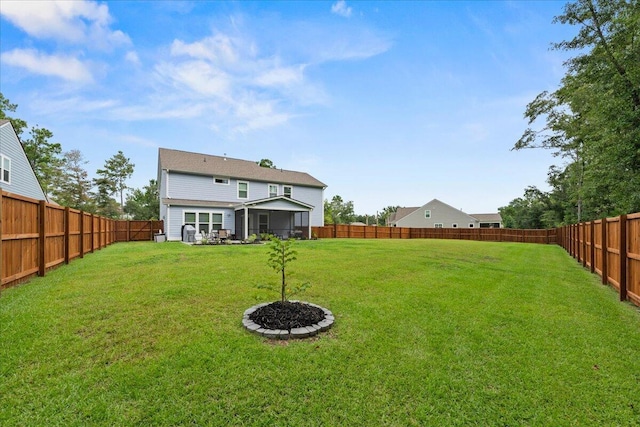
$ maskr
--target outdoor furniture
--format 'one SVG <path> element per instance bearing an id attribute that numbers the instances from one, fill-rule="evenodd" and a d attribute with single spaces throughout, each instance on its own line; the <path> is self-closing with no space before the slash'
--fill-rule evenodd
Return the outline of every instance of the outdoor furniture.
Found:
<path id="1" fill-rule="evenodd" d="M 218 240 L 221 242 L 225 242 L 229 237 L 229 230 L 224 229 L 220 229 L 219 231 L 218 229 Z"/>

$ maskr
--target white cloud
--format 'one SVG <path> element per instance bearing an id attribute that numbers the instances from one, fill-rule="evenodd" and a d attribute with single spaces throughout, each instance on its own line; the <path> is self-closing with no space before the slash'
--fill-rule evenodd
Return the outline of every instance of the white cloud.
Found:
<path id="1" fill-rule="evenodd" d="M 141 65 L 141 62 L 138 55 L 135 51 L 128 51 L 125 55 L 125 60 L 135 65 Z"/>
<path id="2" fill-rule="evenodd" d="M 107 5 L 89 1 L 44 1 L 25 0 L 21 1 L 4 1 L 0 12 L 4 18 L 31 36 L 43 39 L 51 39 L 90 46 L 101 49 L 108 49 L 118 45 L 126 45 L 131 43 L 129 37 L 120 30 L 110 30 L 111 18 Z"/>
<path id="3" fill-rule="evenodd" d="M 15 49 L 10 51 L 2 53 L 1 58 L 5 64 L 26 69 L 30 72 L 41 75 L 58 77 L 71 82 L 80 83 L 89 83 L 93 81 L 92 74 L 85 64 L 74 57 L 58 55 L 48 55 L 40 53 L 33 49 Z"/>
<path id="4" fill-rule="evenodd" d="M 347 6 L 345 0 L 340 0 L 338 1 L 332 5 L 331 10 L 332 13 L 345 17 L 350 17 L 352 12 L 352 8 Z"/>

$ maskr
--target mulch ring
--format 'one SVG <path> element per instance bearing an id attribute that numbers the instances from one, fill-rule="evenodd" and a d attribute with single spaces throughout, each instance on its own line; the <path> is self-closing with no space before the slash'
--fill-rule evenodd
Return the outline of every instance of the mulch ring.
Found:
<path id="1" fill-rule="evenodd" d="M 249 331 L 268 338 L 278 339 L 303 338 L 314 336 L 320 332 L 328 330 L 336 320 L 331 311 L 312 303 L 296 301 L 275 301 L 277 302 L 259 304 L 246 310 L 243 317 L 243 325 Z"/>

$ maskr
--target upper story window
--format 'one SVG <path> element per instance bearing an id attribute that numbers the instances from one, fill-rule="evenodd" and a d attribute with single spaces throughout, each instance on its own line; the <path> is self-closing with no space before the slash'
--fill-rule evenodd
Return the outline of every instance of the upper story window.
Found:
<path id="1" fill-rule="evenodd" d="M 425 210 L 425 218 L 431 218 L 431 210 Z"/>
<path id="2" fill-rule="evenodd" d="M 225 185 L 229 185 L 229 180 L 228 178 L 214 177 L 214 183 L 216 184 Z"/>
<path id="3" fill-rule="evenodd" d="M 0 155 L 0 181 L 3 182 L 10 184 L 11 180 L 11 159 L 3 155 Z"/>
<path id="4" fill-rule="evenodd" d="M 287 185 L 283 186 L 283 193 L 285 197 L 292 198 L 292 194 L 293 188 L 291 185 Z"/>
<path id="5" fill-rule="evenodd" d="M 443 223 L 435 223 L 434 226 L 434 228 L 443 228 Z"/>
<path id="6" fill-rule="evenodd" d="M 469 226 L 469 228 L 474 228 L 474 223 L 470 223 Z"/>
<path id="7" fill-rule="evenodd" d="M 238 198 L 241 199 L 248 199 L 249 195 L 249 182 L 239 181 L 237 186 L 238 192 Z"/>
<path id="8" fill-rule="evenodd" d="M 274 184 L 268 184 L 268 197 L 276 197 L 278 194 L 278 185 Z"/>

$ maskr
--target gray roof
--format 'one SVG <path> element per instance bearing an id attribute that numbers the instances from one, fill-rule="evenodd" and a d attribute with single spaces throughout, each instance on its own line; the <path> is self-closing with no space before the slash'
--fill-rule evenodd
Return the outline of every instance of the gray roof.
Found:
<path id="1" fill-rule="evenodd" d="M 167 170 L 202 175 L 277 183 L 301 185 L 305 186 L 326 188 L 325 184 L 306 173 L 294 171 L 261 167 L 254 161 L 243 160 L 205 154 L 159 148 L 159 168 Z"/>
<path id="2" fill-rule="evenodd" d="M 470 215 L 478 220 L 478 221 L 483 222 L 502 222 L 502 219 L 500 213 L 486 213 L 484 214 L 470 214 Z"/>

